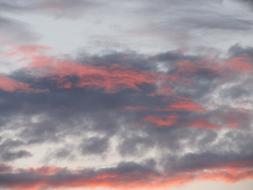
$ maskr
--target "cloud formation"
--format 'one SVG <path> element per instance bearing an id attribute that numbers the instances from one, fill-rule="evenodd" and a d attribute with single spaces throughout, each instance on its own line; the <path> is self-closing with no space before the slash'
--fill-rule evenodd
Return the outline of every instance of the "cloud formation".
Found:
<path id="1" fill-rule="evenodd" d="M 12 1 L 0 0 L 0 38 L 1 44 L 0 53 L 0 188 L 9 190 L 40 189 L 143 189 L 148 190 L 181 187 L 188 189 L 188 184 L 201 181 L 207 183 L 217 181 L 230 184 L 244 184 L 246 179 L 251 183 L 253 179 L 253 123 L 253 46 L 251 48 L 252 12 L 244 6 L 247 2 L 212 0 L 208 1 L 194 0 L 189 1 L 175 0 L 150 2 L 142 0 L 132 1 L 90 1 L 82 0 L 70 1 L 60 0 Z M 69 47 L 79 51 L 70 51 Z M 67 47 L 67 51 L 60 51 Z"/>
<path id="2" fill-rule="evenodd" d="M 251 79 L 251 56 L 250 49 L 235 46 L 230 49 L 231 57 L 224 59 L 209 60 L 199 57 L 170 52 L 159 54 L 144 58 L 140 55 L 133 57 L 127 54 L 115 54 L 100 56 L 82 57 L 76 60 L 63 60 L 47 55 L 42 55 L 41 47 L 32 46 L 18 48 L 18 52 L 14 51 L 12 56 L 23 55 L 29 64 L 11 75 L 3 77 L 1 89 L 6 93 L 2 94 L 1 109 L 2 135 L 7 130 L 13 131 L 18 126 L 19 130 L 13 135 L 23 143 L 17 142 L 16 149 L 9 143 L 11 136 L 2 136 L 0 148 L 3 153 L 2 160 L 9 163 L 13 160 L 20 161 L 24 158 L 33 158 L 35 153 L 30 147 L 54 143 L 49 163 L 69 157 L 75 160 L 82 157 L 93 157 L 110 160 L 111 151 L 116 151 L 119 157 L 115 161 L 120 167 L 104 169 L 84 171 L 72 171 L 68 169 L 60 169 L 52 174 L 38 174 L 34 171 L 14 169 L 14 173 L 3 173 L 1 186 L 17 188 L 62 187 L 104 187 L 145 186 L 145 179 L 149 178 L 157 186 L 179 184 L 197 179 L 218 179 L 231 182 L 252 177 L 251 165 L 252 159 L 252 152 L 249 147 L 252 142 L 251 107 L 244 110 L 238 108 L 231 103 L 223 104 L 217 98 L 221 95 L 218 89 L 222 90 L 223 95 L 228 89 L 231 96 L 236 85 L 232 88 L 225 88 L 237 78 L 239 82 L 241 77 Z M 136 159 L 140 155 L 144 157 L 136 163 L 121 169 L 124 156 Z M 158 65 L 162 59 L 170 69 L 166 72 L 160 71 Z M 142 165 L 146 158 L 152 160 L 148 162 L 148 170 Z M 216 108 L 204 99 L 216 101 Z M 29 89 L 41 89 L 36 93 L 32 93 Z M 160 156 L 155 158 L 154 150 L 158 151 Z M 116 64 L 118 60 L 124 60 L 124 66 L 120 63 Z M 169 91 L 160 91 L 167 86 Z M 241 136 L 249 136 L 242 139 L 248 139 L 241 141 Z M 234 172 L 234 167 L 239 167 L 238 171 Z M 178 150 L 177 154 L 172 154 L 174 150 Z M 194 151 L 189 154 L 188 149 Z M 41 154 L 42 158 L 48 154 Z M 205 80 L 204 84 L 199 79 Z M 73 138 L 77 140 L 67 140 Z M 60 148 L 60 144 L 65 146 Z"/>

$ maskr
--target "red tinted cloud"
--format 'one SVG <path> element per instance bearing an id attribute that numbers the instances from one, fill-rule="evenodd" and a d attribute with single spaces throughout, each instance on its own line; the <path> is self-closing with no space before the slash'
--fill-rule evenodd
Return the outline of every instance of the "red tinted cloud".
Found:
<path id="1" fill-rule="evenodd" d="M 190 72 L 188 73 L 193 73 L 197 71 L 198 70 L 198 66 L 197 64 L 190 61 L 179 61 L 181 62 L 177 62 L 177 72 L 182 73 L 186 73 Z"/>
<path id="2" fill-rule="evenodd" d="M 29 44 L 31 45 L 26 45 L 15 47 L 11 50 L 8 51 L 4 53 L 4 57 L 5 56 L 12 58 L 19 58 L 19 60 L 21 60 L 25 61 L 29 63 L 34 57 L 41 55 L 45 52 L 46 52 L 51 49 L 51 48 L 47 46 L 39 45 Z"/>
<path id="3" fill-rule="evenodd" d="M 192 122 L 189 126 L 190 127 L 194 128 L 198 128 L 213 129 L 218 129 L 219 127 L 219 126 L 212 123 L 206 120 L 202 119 L 203 120 L 196 120 Z"/>
<path id="4" fill-rule="evenodd" d="M 200 181 L 206 180 L 213 181 L 219 180 L 225 182 L 232 183 L 246 179 L 253 179 L 253 174 L 252 161 L 237 161 L 228 163 L 215 165 L 210 167 L 191 171 L 183 171 L 170 174 L 159 174 L 156 172 L 143 170 L 139 170 L 120 172 L 116 170 L 85 171 L 81 170 L 72 171 L 55 167 L 49 168 L 48 167 L 35 169 L 21 170 L 14 170 L 11 172 L 5 171 L 0 176 L 8 180 L 0 181 L 0 187 L 9 188 L 19 190 L 34 190 L 50 188 L 56 189 L 67 188 L 73 189 L 78 188 L 84 188 L 95 189 L 99 187 L 103 187 L 115 189 L 130 190 L 142 190 L 174 187 L 197 180 Z"/>
<path id="5" fill-rule="evenodd" d="M 115 91 L 122 88 L 127 88 L 135 90 L 138 90 L 140 85 L 145 84 L 155 84 L 155 78 L 153 74 L 145 72 L 132 69 L 128 69 L 117 65 L 112 65 L 107 67 L 103 66 L 95 66 L 75 63 L 70 61 L 60 60 L 51 57 L 41 56 L 37 56 L 33 58 L 30 69 L 40 70 L 41 75 L 48 76 L 54 76 L 56 80 L 59 87 L 64 88 L 71 88 L 75 87 L 82 88 L 88 87 L 93 88 L 99 88 L 103 89 L 108 92 Z M 77 77 L 77 82 L 70 82 L 67 77 Z"/>
<path id="6" fill-rule="evenodd" d="M 196 62 L 188 61 L 190 60 L 185 61 L 181 61 L 176 63 L 176 71 L 179 76 L 183 74 L 189 74 L 193 75 L 197 73 L 198 72 L 203 72 L 203 71 L 207 73 L 218 75 L 220 74 L 220 70 L 218 67 L 214 66 L 218 64 L 213 60 L 212 60 L 203 59 Z"/>
<path id="7" fill-rule="evenodd" d="M 0 90 L 8 92 L 23 91 L 30 91 L 31 89 L 30 85 L 29 84 L 17 81 L 6 76 L 1 76 L 0 74 Z"/>
<path id="8" fill-rule="evenodd" d="M 233 58 L 232 58 L 224 62 L 223 65 L 224 69 L 229 71 L 236 72 L 242 72 L 247 73 L 248 71 L 248 73 L 253 71 L 253 67 L 249 60 L 245 57 L 235 57 Z"/>
<path id="9" fill-rule="evenodd" d="M 181 61 L 176 63 L 176 73 L 178 76 L 182 76 L 187 75 L 194 76 L 199 73 L 208 73 L 214 76 L 219 77 L 232 73 L 251 73 L 253 72 L 253 68 L 252 64 L 248 58 L 243 56 L 240 56 L 236 57 L 230 58 L 226 60 L 214 60 L 202 59 L 198 61 L 194 62 L 188 60 L 186 61 Z"/>
<path id="10" fill-rule="evenodd" d="M 166 117 L 160 118 L 162 117 L 155 116 L 149 115 L 151 116 L 147 116 L 143 119 L 146 121 L 155 125 L 159 127 L 170 127 L 174 125 L 175 124 L 177 120 L 177 116 L 173 115 L 170 115 Z"/>
<path id="11" fill-rule="evenodd" d="M 175 92 L 171 87 L 167 86 L 163 86 L 159 87 L 153 92 L 148 95 L 152 96 L 166 96 L 175 95 Z"/>
<path id="12" fill-rule="evenodd" d="M 20 56 L 31 64 L 26 68 L 32 72 L 36 72 L 36 76 L 41 77 L 52 77 L 57 83 L 58 87 L 63 88 L 87 88 L 85 87 L 103 89 L 108 92 L 112 92 L 122 88 L 126 88 L 136 90 L 138 90 L 140 85 L 145 84 L 154 84 L 156 81 L 154 74 L 147 72 L 126 68 L 122 66 L 116 65 L 103 66 L 99 66 L 84 64 L 79 64 L 72 61 L 59 59 L 51 56 L 44 55 L 44 52 L 50 49 L 49 47 L 36 45 L 27 45 L 18 47 L 9 53 L 9 56 Z M 69 80 L 69 77 L 76 77 L 75 82 Z"/>
<path id="13" fill-rule="evenodd" d="M 184 100 L 186 101 L 179 101 L 171 104 L 166 108 L 163 110 L 172 111 L 179 111 L 196 112 L 203 112 L 206 110 L 201 105 L 196 103 L 189 100 Z"/>

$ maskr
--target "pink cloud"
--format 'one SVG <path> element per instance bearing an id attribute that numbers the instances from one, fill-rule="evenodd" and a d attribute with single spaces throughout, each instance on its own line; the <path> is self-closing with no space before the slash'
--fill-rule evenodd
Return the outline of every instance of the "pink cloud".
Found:
<path id="1" fill-rule="evenodd" d="M 26 91 L 31 91 L 32 89 L 30 85 L 26 83 L 17 81 L 6 76 L 0 75 L 0 90 L 8 92 L 23 91 L 23 92 Z"/>

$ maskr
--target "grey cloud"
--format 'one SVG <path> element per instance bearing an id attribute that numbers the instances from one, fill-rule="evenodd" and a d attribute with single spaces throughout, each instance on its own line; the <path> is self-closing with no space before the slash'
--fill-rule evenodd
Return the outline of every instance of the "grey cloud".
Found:
<path id="1" fill-rule="evenodd" d="M 183 23 L 178 27 L 182 26 L 192 30 L 206 29 L 213 30 L 217 29 L 224 30 L 239 30 L 243 31 L 252 29 L 252 21 L 250 20 L 246 20 L 235 18 L 231 18 L 231 16 L 222 15 L 222 14 L 213 13 L 209 13 L 209 14 L 203 11 L 203 13 L 200 12 L 200 13 L 191 17 L 179 19 L 180 20 L 178 21 Z"/>
<path id="2" fill-rule="evenodd" d="M 52 157 L 55 157 L 55 159 L 60 160 L 69 159 L 73 160 L 75 157 L 73 153 L 73 151 L 75 147 L 65 144 L 64 147 L 61 148 L 57 150 L 53 150 L 52 154 L 51 153 L 49 154 L 54 156 Z"/>
<path id="3" fill-rule="evenodd" d="M 227 131 L 221 138 L 219 136 L 221 135 L 219 131 L 214 132 L 210 131 L 194 131 L 197 135 L 193 137 L 188 134 L 186 138 L 182 138 L 186 143 L 186 148 L 188 144 L 188 149 L 194 148 L 195 151 L 191 153 L 186 153 L 182 155 L 180 153 L 178 156 L 176 151 L 175 151 L 162 158 L 161 163 L 166 172 L 184 172 L 196 170 L 210 169 L 215 168 L 224 167 L 235 164 L 241 165 L 243 167 L 248 168 L 252 167 L 248 164 L 253 158 L 253 152 L 250 147 L 253 141 L 252 130 L 248 129 L 246 131 L 235 129 Z M 185 146 L 183 146 L 178 149 L 181 149 Z"/>
<path id="4" fill-rule="evenodd" d="M 175 0 L 167 1 L 162 0 L 155 3 L 143 1 L 143 6 L 140 10 L 136 11 L 136 15 L 142 14 L 149 17 L 151 13 L 160 16 L 158 17 L 154 16 L 150 18 L 151 22 L 143 26 L 145 28 L 142 32 L 148 31 L 156 34 L 161 37 L 162 36 L 167 37 L 175 32 L 182 35 L 179 36 L 184 39 L 188 36 L 193 37 L 196 32 L 200 32 L 204 31 L 213 32 L 213 30 L 217 30 L 220 35 L 222 31 L 246 31 L 252 29 L 252 20 L 233 14 L 234 13 L 229 14 L 225 12 L 224 5 L 222 0 L 210 1 L 204 1 L 195 0 L 184 2 L 186 1 L 173 1 Z"/>
<path id="5" fill-rule="evenodd" d="M 148 137 L 142 137 L 137 136 L 133 137 L 121 137 L 122 139 L 122 141 L 119 146 L 118 149 L 121 155 L 126 156 L 139 156 L 143 155 L 149 150 L 153 148 L 155 144 L 151 141 L 153 140 Z"/>
<path id="6" fill-rule="evenodd" d="M 177 159 L 173 158 L 170 158 L 167 162 L 167 168 L 171 168 L 168 170 L 172 172 L 178 171 L 179 172 L 184 172 L 194 170 L 200 170 L 205 169 L 218 168 L 224 166 L 225 168 L 226 164 L 232 163 L 236 163 L 237 162 L 238 164 L 252 160 L 252 154 L 246 154 L 242 155 L 234 153 L 218 154 L 213 153 L 209 152 L 205 152 L 203 153 L 190 153 L 183 156 Z"/>
<path id="7" fill-rule="evenodd" d="M 11 140 L 7 139 L 9 140 L 4 140 L 4 141 L 0 143 L 0 148 L 1 154 L 0 158 L 2 161 L 6 161 L 9 162 L 18 159 L 32 156 L 33 155 L 29 152 L 25 150 L 16 150 L 21 148 L 19 147 L 25 144 L 23 143 L 25 142 L 18 140 Z"/>
<path id="8" fill-rule="evenodd" d="M 162 163 L 168 172 L 183 172 L 196 170 L 209 169 L 229 166 L 231 164 L 237 164 L 243 167 L 251 167 L 247 164 L 253 159 L 253 153 L 250 147 L 253 139 L 252 137 L 252 133 L 245 133 L 241 131 L 229 131 L 219 140 L 214 143 L 213 135 L 210 132 L 209 135 L 204 137 L 205 142 L 200 138 L 198 144 L 199 150 L 194 153 L 187 153 L 183 155 L 178 156 L 174 154 L 170 154 L 166 157 L 163 157 Z M 202 142 L 207 143 L 203 146 Z M 208 142 L 206 138 L 211 140 Z M 188 145 L 192 145 L 195 143 L 191 143 Z"/>
<path id="9" fill-rule="evenodd" d="M 247 5 L 251 7 L 252 9 L 253 7 L 253 1 L 251 0 L 235 0 L 242 3 L 246 3 L 244 4 Z"/>
<path id="10" fill-rule="evenodd" d="M 8 152 L 10 151 L 4 152 L 2 154 L 2 160 L 6 161 L 10 161 L 9 162 L 14 160 L 28 157 L 30 157 L 33 155 L 29 152 L 24 150 L 18 150 L 20 151 Z"/>
<path id="11" fill-rule="evenodd" d="M 253 48 L 251 47 L 244 47 L 239 44 L 236 44 L 230 48 L 229 51 L 230 55 L 234 57 L 239 56 L 245 56 L 252 59 L 253 61 Z"/>
<path id="12" fill-rule="evenodd" d="M 76 18 L 83 14 L 84 14 L 92 7 L 97 6 L 97 4 L 93 2 L 95 1 L 81 0 L 75 0 L 71 1 L 65 0 L 38 0 L 30 2 L 26 1 L 11 1 L 1 0 L 0 3 L 1 7 L 0 9 L 2 12 L 23 13 L 39 13 L 52 15 L 58 18 Z"/>
<path id="13" fill-rule="evenodd" d="M 35 40 L 39 38 L 39 36 L 32 32 L 29 26 L 29 25 L 18 20 L 0 15 L 0 34 L 2 35 L 1 42 L 8 45 L 14 43 L 28 43 Z"/>
<path id="14" fill-rule="evenodd" d="M 95 154 L 102 154 L 108 150 L 109 146 L 108 140 L 106 138 L 92 137 L 91 138 L 85 139 L 80 146 L 80 147 L 82 154 L 86 155 Z"/>
<path id="15" fill-rule="evenodd" d="M 11 171 L 12 169 L 10 166 L 2 164 L 0 164 L 0 173 L 7 172 Z"/>

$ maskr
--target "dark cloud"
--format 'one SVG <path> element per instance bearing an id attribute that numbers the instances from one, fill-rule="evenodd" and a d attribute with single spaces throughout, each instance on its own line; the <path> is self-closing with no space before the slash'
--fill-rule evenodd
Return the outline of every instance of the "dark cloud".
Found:
<path id="1" fill-rule="evenodd" d="M 108 150 L 108 145 L 109 147 L 108 140 L 106 138 L 102 138 L 92 137 L 91 138 L 85 139 L 80 146 L 81 151 L 84 155 L 97 154 L 102 154 Z"/>

